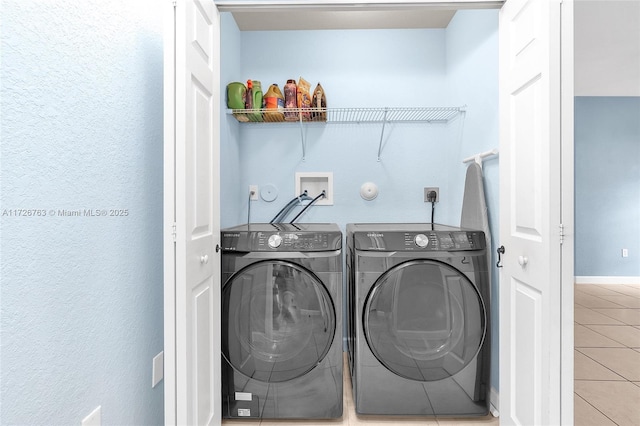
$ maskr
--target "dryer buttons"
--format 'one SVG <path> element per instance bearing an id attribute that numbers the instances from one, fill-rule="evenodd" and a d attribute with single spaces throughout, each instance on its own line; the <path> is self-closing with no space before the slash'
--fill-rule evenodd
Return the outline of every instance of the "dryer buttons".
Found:
<path id="1" fill-rule="evenodd" d="M 418 247 L 423 248 L 427 247 L 429 241 L 428 237 L 424 234 L 419 234 L 414 237 L 414 242 Z"/>
<path id="2" fill-rule="evenodd" d="M 277 234 L 274 234 L 269 236 L 268 241 L 268 246 L 272 248 L 277 248 L 281 245 L 283 240 L 281 236 Z"/>

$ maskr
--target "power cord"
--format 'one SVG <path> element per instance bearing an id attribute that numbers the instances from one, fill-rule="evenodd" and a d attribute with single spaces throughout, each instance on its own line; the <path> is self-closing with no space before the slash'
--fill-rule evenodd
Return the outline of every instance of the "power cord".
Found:
<path id="1" fill-rule="evenodd" d="M 254 190 L 250 190 L 248 200 L 248 211 L 247 220 L 247 224 L 251 223 L 250 219 L 251 205 L 251 200 L 253 195 L 255 195 L 255 191 Z"/>
<path id="2" fill-rule="evenodd" d="M 432 206 L 431 213 L 431 227 L 433 231 L 434 229 L 434 224 L 435 204 L 437 196 L 437 195 L 435 191 L 429 191 L 427 194 L 427 201 L 432 203 L 431 204 L 431 208 Z"/>

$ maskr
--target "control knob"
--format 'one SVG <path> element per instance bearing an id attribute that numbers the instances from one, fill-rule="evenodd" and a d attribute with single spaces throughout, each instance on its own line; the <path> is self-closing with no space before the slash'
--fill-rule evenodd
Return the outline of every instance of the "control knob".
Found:
<path id="1" fill-rule="evenodd" d="M 282 241 L 282 237 L 278 234 L 274 234 L 268 237 L 268 246 L 271 248 L 277 248 L 281 245 Z"/>
<path id="2" fill-rule="evenodd" d="M 415 236 L 414 241 L 417 246 L 421 248 L 426 248 L 429 242 L 429 241 L 428 237 L 424 234 L 419 234 Z"/>

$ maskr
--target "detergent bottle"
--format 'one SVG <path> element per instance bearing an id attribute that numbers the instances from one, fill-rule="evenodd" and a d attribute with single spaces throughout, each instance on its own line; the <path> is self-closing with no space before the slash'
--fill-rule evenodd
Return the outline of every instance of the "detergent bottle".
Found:
<path id="1" fill-rule="evenodd" d="M 277 84 L 272 84 L 264 95 L 264 102 L 265 110 L 263 116 L 265 121 L 275 122 L 280 121 L 284 121 L 284 97 Z"/>
<path id="2" fill-rule="evenodd" d="M 261 110 L 263 107 L 263 95 L 261 86 L 261 82 L 256 80 L 248 80 L 252 82 L 253 106 L 253 110 Z M 259 121 L 257 122 L 263 121 L 262 112 L 253 112 L 255 113 L 248 114 L 251 121 Z"/>

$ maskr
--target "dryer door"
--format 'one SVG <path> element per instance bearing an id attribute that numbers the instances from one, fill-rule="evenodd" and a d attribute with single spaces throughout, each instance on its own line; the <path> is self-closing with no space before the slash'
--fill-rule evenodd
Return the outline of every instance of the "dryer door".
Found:
<path id="1" fill-rule="evenodd" d="M 316 275 L 297 264 L 279 260 L 266 260 L 249 265 L 232 276 L 224 285 L 222 297 L 222 354 L 233 368 L 248 377 L 265 382 L 283 382 L 304 375 L 316 366 L 325 356 L 329 350 L 335 334 L 336 315 L 332 300 L 326 288 Z"/>
<path id="2" fill-rule="evenodd" d="M 484 340 L 486 328 L 486 318 L 484 303 L 476 288 L 465 275 L 448 265 L 434 260 L 412 260 L 391 268 L 376 281 L 366 299 L 363 312 L 363 327 L 367 343 L 375 356 L 386 368 L 405 378 L 422 381 L 436 381 L 455 375 L 475 358 Z"/>

